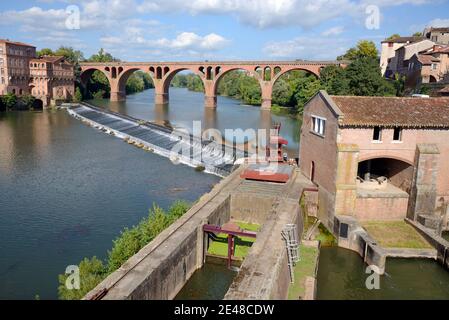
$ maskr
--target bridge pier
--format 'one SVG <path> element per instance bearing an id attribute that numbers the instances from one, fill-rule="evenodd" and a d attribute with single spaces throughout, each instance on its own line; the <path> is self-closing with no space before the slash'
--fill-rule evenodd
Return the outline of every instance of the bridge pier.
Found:
<path id="1" fill-rule="evenodd" d="M 122 91 L 111 91 L 110 96 L 110 101 L 115 102 L 121 101 L 125 101 L 126 99 L 126 92 Z"/>
<path id="2" fill-rule="evenodd" d="M 205 96 L 205 107 L 208 108 L 216 108 L 217 106 L 217 97 L 215 96 Z"/>
<path id="3" fill-rule="evenodd" d="M 155 104 L 157 105 L 161 105 L 168 104 L 169 100 L 169 94 L 167 93 L 155 93 Z"/>
<path id="4" fill-rule="evenodd" d="M 272 100 L 270 99 L 262 99 L 261 110 L 268 111 L 272 110 L 271 109 L 272 104 Z"/>

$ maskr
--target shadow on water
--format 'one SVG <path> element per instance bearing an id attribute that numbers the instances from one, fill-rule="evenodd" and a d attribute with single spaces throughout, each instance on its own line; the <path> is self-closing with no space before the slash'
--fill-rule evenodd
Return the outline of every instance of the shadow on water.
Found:
<path id="1" fill-rule="evenodd" d="M 176 297 L 175 300 L 222 300 L 229 288 L 237 272 L 229 270 L 225 265 L 205 264 L 203 268 L 196 271 Z"/>

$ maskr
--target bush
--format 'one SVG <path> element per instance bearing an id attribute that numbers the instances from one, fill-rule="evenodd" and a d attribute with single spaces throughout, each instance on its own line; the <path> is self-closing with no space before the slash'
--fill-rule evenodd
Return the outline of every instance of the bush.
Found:
<path id="1" fill-rule="evenodd" d="M 69 276 L 65 274 L 59 275 L 59 284 L 58 291 L 60 299 L 65 300 L 76 300 L 81 299 L 90 291 L 94 288 L 104 279 L 107 274 L 106 269 L 102 261 L 94 257 L 90 259 L 86 258 L 79 263 L 80 286 L 79 290 L 68 290 L 65 284 L 68 277 Z"/>
<path id="2" fill-rule="evenodd" d="M 113 247 L 108 253 L 108 259 L 106 264 L 95 257 L 91 259 L 85 258 L 79 265 L 80 272 L 81 286 L 80 290 L 68 290 L 65 285 L 67 278 L 67 274 L 59 275 L 59 286 L 58 290 L 60 299 L 69 300 L 81 299 L 91 290 L 110 274 L 116 270 L 131 257 L 134 255 L 164 230 L 183 215 L 190 208 L 189 204 L 183 201 L 176 201 L 166 212 L 155 204 L 149 212 L 149 216 L 143 219 L 138 225 L 131 228 L 125 228 L 117 239 L 113 241 Z"/>
<path id="3" fill-rule="evenodd" d="M 6 109 L 11 109 L 15 107 L 17 103 L 17 99 L 16 95 L 12 93 L 8 93 L 2 97 L 2 101 Z"/>

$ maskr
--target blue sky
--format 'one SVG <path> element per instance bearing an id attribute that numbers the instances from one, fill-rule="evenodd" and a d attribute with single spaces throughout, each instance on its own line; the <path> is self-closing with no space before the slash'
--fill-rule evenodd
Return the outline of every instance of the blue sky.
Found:
<path id="1" fill-rule="evenodd" d="M 61 45 L 71 46 L 84 52 L 87 58 L 102 47 L 119 59 L 131 61 L 220 60 L 239 60 L 268 59 L 272 60 L 297 59 L 330 60 L 343 53 L 361 39 L 373 40 L 378 45 L 386 37 L 394 33 L 409 35 L 428 26 L 449 26 L 449 0 L 119 0 L 31 0 L 0 1 L 0 37 L 33 44 L 39 48 L 49 47 L 55 49 Z M 79 11 L 79 30 L 76 26 Z"/>

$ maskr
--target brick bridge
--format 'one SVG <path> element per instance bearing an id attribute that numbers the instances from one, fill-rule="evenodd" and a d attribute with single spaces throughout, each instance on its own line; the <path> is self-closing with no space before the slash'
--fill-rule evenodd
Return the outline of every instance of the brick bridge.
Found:
<path id="1" fill-rule="evenodd" d="M 271 110 L 272 92 L 274 83 L 285 73 L 294 70 L 303 70 L 311 73 L 319 77 L 321 69 L 329 65 L 337 65 L 346 66 L 342 61 L 311 61 L 298 60 L 294 61 L 245 61 L 237 62 L 233 61 L 219 62 L 123 62 L 97 63 L 81 63 L 81 81 L 84 86 L 95 70 L 103 72 L 108 79 L 111 87 L 111 101 L 121 101 L 126 99 L 125 87 L 128 80 L 132 73 L 139 70 L 151 74 L 155 88 L 155 104 L 162 104 L 168 103 L 170 82 L 177 73 L 181 71 L 190 71 L 199 76 L 204 84 L 205 92 L 205 106 L 215 108 L 217 103 L 217 89 L 219 81 L 226 73 L 235 70 L 243 70 L 249 75 L 257 79 L 261 87 L 262 99 L 262 109 Z"/>

